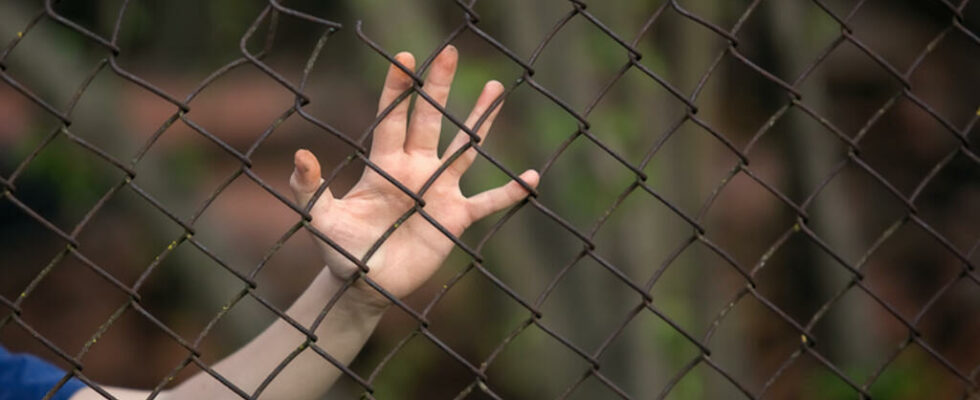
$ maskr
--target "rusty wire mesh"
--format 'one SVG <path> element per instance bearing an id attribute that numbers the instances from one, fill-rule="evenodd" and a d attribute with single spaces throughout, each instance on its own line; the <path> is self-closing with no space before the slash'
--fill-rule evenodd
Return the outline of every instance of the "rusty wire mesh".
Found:
<path id="1" fill-rule="evenodd" d="M 421 194 L 410 191 L 372 163 L 365 148 L 373 130 L 394 104 L 361 132 L 345 132 L 307 111 L 307 79 L 317 62 L 333 62 L 320 56 L 334 34 L 353 31 L 363 46 L 394 64 L 393 53 L 371 38 L 361 23 L 349 26 L 290 8 L 287 2 L 270 0 L 241 38 L 239 58 L 216 70 L 182 98 L 121 67 L 119 60 L 126 55 L 116 43 L 130 1 L 122 1 L 111 36 L 102 36 L 59 14 L 55 0 L 49 0 L 0 52 L 0 79 L 59 122 L 11 172 L 0 177 L 3 200 L 61 239 L 64 246 L 15 298 L 0 297 L 3 310 L 0 328 L 17 325 L 70 366 L 62 384 L 73 376 L 110 398 L 84 371 L 86 354 L 123 314 L 136 312 L 163 332 L 187 352 L 182 362 L 155 386 L 154 396 L 190 364 L 198 366 L 243 398 L 258 398 L 265 384 L 252 394 L 241 390 L 204 363 L 198 346 L 223 316 L 245 298 L 253 299 L 280 317 L 288 320 L 307 337 L 264 383 L 268 383 L 307 345 L 351 379 L 369 399 L 380 372 L 410 341 L 429 341 L 468 370 L 472 380 L 457 394 L 458 398 L 481 394 L 494 398 L 504 397 L 486 371 L 511 342 L 529 329 L 537 329 L 582 359 L 588 366 L 556 396 L 571 397 L 586 382 L 601 383 L 610 397 L 637 397 L 605 374 L 604 352 L 640 314 L 653 314 L 682 336 L 698 353 L 676 371 L 633 371 L 641 375 L 663 375 L 667 382 L 657 397 L 668 398 L 677 384 L 696 368 L 713 370 L 746 398 L 763 398 L 784 373 L 806 357 L 851 388 L 858 398 L 871 398 L 871 388 L 901 354 L 912 347 L 925 351 L 934 362 L 930 367 L 954 381 L 963 399 L 976 396 L 980 365 L 964 368 L 936 349 L 920 330 L 919 322 L 952 287 L 966 282 L 973 292 L 980 290 L 980 274 L 975 270 L 980 234 L 974 225 L 968 244 L 950 238 L 918 214 L 920 195 L 953 161 L 964 161 L 975 175 L 980 166 L 976 145 L 977 112 L 964 125 L 951 122 L 919 95 L 911 82 L 919 67 L 943 41 L 955 36 L 966 39 L 973 58 L 979 57 L 980 36 L 965 21 L 963 13 L 971 1 L 935 0 L 947 21 L 906 67 L 897 67 L 854 34 L 851 19 L 867 1 L 856 1 L 840 13 L 820 0 L 800 1 L 821 10 L 836 23 L 840 34 L 818 53 L 809 57 L 797 75 L 781 78 L 740 51 L 741 29 L 764 0 L 748 1 L 730 26 L 704 19 L 675 0 L 659 2 L 636 33 L 614 29 L 598 18 L 583 1 L 569 0 L 559 21 L 537 21 L 552 26 L 531 54 L 522 56 L 481 28 L 480 7 L 496 7 L 492 3 L 458 0 L 458 25 L 412 74 L 415 84 L 399 101 L 418 93 L 420 101 L 430 101 L 420 78 L 436 54 L 463 34 L 474 34 L 523 71 L 509 82 L 504 98 L 523 86 L 560 108 L 579 125 L 540 165 L 543 180 L 548 180 L 551 167 L 573 143 L 591 145 L 615 160 L 634 177 L 589 229 L 582 229 L 540 200 L 536 192 L 502 216 L 474 245 L 452 235 L 427 214 Z M 394 302 L 392 313 L 403 313 L 415 321 L 416 328 L 365 372 L 356 372 L 319 348 L 313 327 L 299 325 L 257 291 L 256 276 L 287 239 L 303 231 L 312 232 L 319 240 L 334 243 L 310 224 L 310 214 L 252 170 L 252 155 L 286 120 L 302 118 L 320 129 L 310 135 L 330 135 L 346 144 L 350 156 L 324 177 L 329 185 L 343 169 L 361 162 L 401 188 L 417 204 L 402 219 L 417 213 L 436 225 L 470 259 L 464 267 L 421 309 L 391 296 L 362 273 L 351 279 L 363 279 Z M 266 258 L 245 274 L 195 238 L 196 222 L 230 184 L 243 176 L 295 211 L 295 222 L 268 251 Z M 237 278 L 241 289 L 196 337 L 183 337 L 141 304 L 141 289 L 160 263 L 181 246 L 197 248 Z M 21 306 L 64 259 L 77 259 L 128 297 L 79 350 L 59 347 L 25 320 Z M 185 124 L 241 163 L 191 215 L 182 216 L 134 181 L 141 159 L 174 124 Z M 57 225 L 22 201 L 21 174 L 53 140 L 64 137 L 118 170 L 122 177 L 69 229 Z M 131 282 L 123 281 L 89 258 L 77 239 L 91 219 L 122 191 L 131 191 L 182 228 L 182 232 Z M 172 114 L 128 161 L 116 157 L 72 132 L 73 110 L 94 78 L 107 73 L 134 84 L 171 104 Z M 269 78 L 293 93 L 295 102 L 242 152 L 195 122 L 194 100 L 225 74 L 249 64 L 259 69 Z M 482 248 L 521 209 L 549 218 L 577 240 L 581 249 L 565 261 L 535 300 L 519 294 L 483 263 Z M 903 226 L 916 226 L 955 259 L 960 271 L 928 294 L 929 299 L 913 316 L 898 310 L 866 282 L 863 268 L 868 260 Z M 470 275 L 481 275 L 524 310 L 526 318 L 497 343 L 484 359 L 466 358 L 430 329 L 429 313 L 459 281 Z M 541 308 L 553 291 L 582 260 L 591 260 L 620 281 L 620 291 L 636 294 L 633 307 L 596 347 L 582 347 L 543 320 Z M 50 102 L 7 70 L 6 59 L 41 21 L 56 21 L 104 50 L 104 56 L 64 106 Z M 845 295 L 860 291 L 905 329 L 907 336 L 873 372 L 859 380 L 820 352 L 814 328 Z M 814 200 L 847 169 L 857 169 L 891 195 L 876 202 L 900 204 L 902 211 L 857 258 L 843 255 L 813 228 L 810 217 Z M 880 118 L 900 102 L 910 102 L 943 127 L 933 134 L 948 135 L 956 144 L 916 182 L 912 191 L 901 190 L 864 157 L 864 137 Z M 800 88 L 836 49 L 851 44 L 881 68 L 872 73 L 888 76 L 898 87 L 887 101 L 876 106 L 859 130 L 851 132 L 839 127 L 803 96 Z M 613 41 L 622 55 L 621 64 L 584 108 L 578 109 L 539 81 L 534 69 L 539 56 L 571 21 L 584 21 Z M 795 199 L 753 169 L 753 149 L 782 117 L 795 109 L 841 145 L 840 161 Z M 741 280 L 741 287 L 718 311 L 706 331 L 691 331 L 654 303 L 654 286 L 679 256 L 692 246 L 701 246 L 720 257 Z M 790 209 L 794 219 L 750 266 L 736 260 L 729 249 L 713 240 L 704 219 L 726 187 L 739 176 L 753 180 Z M 631 159 L 607 144 L 610 132 L 594 132 L 589 116 L 624 75 L 637 72 L 666 91 L 683 112 L 663 132 L 647 133 L 655 138 L 641 159 Z M 648 196 L 685 221 L 687 229 L 676 235 L 682 239 L 666 258 L 648 262 L 645 279 L 636 279 L 599 252 L 594 237 L 627 197 Z M 692 125 L 706 132 L 736 160 L 696 211 L 677 206 L 648 182 L 647 166 L 671 138 Z M 712 358 L 716 328 L 748 299 L 754 299 L 795 332 L 796 350 L 781 360 L 761 384 L 740 381 L 732 365 L 723 366 Z M 739 144 L 697 113 L 703 88 L 723 62 L 736 62 L 778 87 L 786 99 L 744 143 Z M 786 243 L 803 238 L 850 277 L 805 320 L 793 317 L 757 287 L 757 276 Z M 690 91 L 684 91 L 645 63 L 637 44 L 669 13 L 694 23 L 724 43 Z M 289 78 L 263 61 L 280 24 L 303 20 L 320 26 L 320 35 L 299 78 Z M 440 174 L 451 161 L 470 148 L 513 180 L 518 175 L 483 147 L 473 132 L 445 108 L 436 105 L 448 120 L 473 138 L 435 173 Z M 364 270 L 364 255 L 343 253 Z M 3 256 L 2 262 L 11 268 L 18 260 Z M 532 379 L 548 379 L 545 370 Z M 257 43 L 265 47 L 257 52 L 250 49 Z"/>

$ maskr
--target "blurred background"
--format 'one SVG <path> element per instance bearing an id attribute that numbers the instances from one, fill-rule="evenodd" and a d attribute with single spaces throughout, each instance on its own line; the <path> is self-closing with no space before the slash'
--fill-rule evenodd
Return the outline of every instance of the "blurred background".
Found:
<path id="1" fill-rule="evenodd" d="M 542 170 L 539 202 L 594 240 L 597 255 L 642 287 L 648 283 L 655 307 L 711 349 L 711 361 L 755 396 L 778 399 L 852 399 L 859 394 L 841 375 L 880 399 L 959 399 L 967 386 L 954 369 L 976 382 L 980 358 L 980 281 L 966 266 L 980 263 L 980 160 L 976 157 L 980 108 L 980 2 L 962 1 L 957 19 L 941 0 L 747 1 L 677 0 L 676 6 L 728 32 L 737 26 L 738 54 L 799 91 L 801 106 L 787 107 L 792 98 L 785 89 L 729 52 L 726 38 L 659 1 L 589 1 L 586 11 L 642 53 L 639 63 L 693 100 L 700 125 L 686 117 L 687 106 L 637 67 L 627 68 L 629 52 L 580 13 L 571 18 L 534 59 L 534 81 L 588 119 L 593 137 L 648 176 L 645 185 L 705 229 L 700 241 L 691 224 L 641 187 L 634 172 L 579 132 L 576 118 L 522 79 L 524 69 L 470 29 L 453 40 L 461 59 L 448 110 L 463 119 L 486 81 L 494 78 L 512 89 L 484 147 L 511 171 Z M 239 160 L 181 121 L 166 125 L 177 107 L 101 65 L 109 51 L 47 17 L 22 34 L 44 2 L 0 1 L 0 45 L 24 36 L 3 60 L 4 72 L 59 110 L 65 110 L 78 89 L 101 66 L 71 112 L 70 132 L 126 163 L 137 158 L 134 182 L 183 221 L 194 219 L 195 236 L 230 267 L 248 275 L 299 217 L 245 175 L 234 180 L 209 204 L 210 196 L 241 168 Z M 543 313 L 539 323 L 598 360 L 602 376 L 633 398 L 707 399 L 745 398 L 735 385 L 702 360 L 698 347 L 642 305 L 642 297 L 583 250 L 581 239 L 529 204 L 493 230 L 502 213 L 476 224 L 462 238 L 474 247 L 483 241 L 484 268 Z M 591 363 L 528 319 L 532 314 L 471 266 L 469 257 L 457 249 L 440 272 L 406 302 L 422 311 L 456 275 L 469 269 L 429 310 L 430 331 L 474 365 L 487 365 L 488 387 L 503 398 L 617 398 L 609 385 L 590 373 Z M 139 291 L 149 312 L 191 342 L 244 284 L 188 242 L 167 251 L 185 230 L 125 185 L 78 232 L 79 251 L 128 286 L 157 261 Z M 427 59 L 466 18 L 455 1 L 289 1 L 286 6 L 345 25 L 326 42 L 306 80 L 307 112 L 356 139 L 372 124 L 387 61 L 357 37 L 355 25 L 390 54 L 405 50 Z M 68 354 L 77 354 L 128 296 L 73 257 L 58 258 L 66 243 L 5 197 L 0 197 L 0 296 L 13 300 L 32 287 L 22 304 L 22 319 Z M 217 69 L 241 57 L 240 40 L 268 3 L 263 1 L 129 1 L 118 31 L 118 66 L 182 101 Z M 0 178 L 15 176 L 17 200 L 69 233 L 126 173 L 59 133 L 60 121 L 8 84 L 0 84 Z M 354 149 L 297 115 L 279 119 L 294 103 L 294 94 L 254 66 L 247 63 L 218 78 L 189 102 L 188 118 L 242 153 L 272 129 L 251 155 L 252 171 L 278 192 L 287 193 L 293 150 L 309 147 L 326 167 L 339 165 Z M 144 388 L 156 387 L 188 354 L 146 317 L 125 311 L 83 358 L 84 374 L 103 384 Z M 469 370 L 421 335 L 401 346 L 374 379 L 376 399 L 484 398 Z M 477 2 L 478 27 L 525 61 L 576 5 L 564 0 Z M 258 293 L 284 309 L 322 267 L 308 234 L 291 236 L 257 274 Z M 296 85 L 323 29 L 320 25 L 281 14 L 264 63 Z M 201 343 L 202 358 L 211 364 L 245 343 L 275 318 L 256 301 L 246 297 L 228 312 Z M 352 367 L 367 377 L 419 324 L 393 307 Z M 100 36 L 112 38 L 122 0 L 59 2 L 53 10 Z M 0 315 L 0 344 L 59 362 L 57 356 L 10 319 L 5 308 Z M 503 184 L 509 177 L 481 157 L 463 180 L 465 194 Z M 801 353 L 801 332 L 751 294 L 736 267 L 753 274 L 757 293 L 819 339 L 811 350 Z M 364 165 L 354 162 L 340 171 L 332 191 L 340 195 L 356 181 Z M 364 390 L 344 376 L 330 398 L 354 398 Z M 257 54 L 269 38 L 269 17 L 245 45 Z M 909 330 L 894 313 L 913 323 L 935 353 L 909 340 Z M 863 49 L 846 39 L 831 13 L 845 19 Z M 798 213 L 787 201 L 805 208 L 814 240 L 798 224 Z M 746 170 L 737 169 L 740 157 L 714 135 L 723 136 L 750 161 Z M 908 75 L 906 87 L 879 60 Z M 911 199 L 918 223 L 894 192 Z M 446 120 L 443 147 L 458 130 Z M 192 365 L 177 374 L 177 382 L 199 371 Z M 845 264 L 864 274 L 859 288 Z M 842 136 L 860 145 L 854 157 Z"/>

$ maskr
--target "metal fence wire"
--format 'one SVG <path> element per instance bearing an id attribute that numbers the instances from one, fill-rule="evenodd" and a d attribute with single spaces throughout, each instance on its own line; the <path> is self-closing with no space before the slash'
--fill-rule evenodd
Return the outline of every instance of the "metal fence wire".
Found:
<path id="1" fill-rule="evenodd" d="M 549 155 L 538 167 L 544 183 L 571 146 L 588 146 L 613 159 L 632 180 L 609 195 L 616 198 L 586 230 L 545 199 L 547 189 L 532 190 L 528 198 L 501 215 L 476 241 L 457 238 L 427 215 L 422 192 L 410 191 L 367 158 L 373 128 L 396 106 L 392 104 L 361 132 L 343 131 L 310 111 L 307 80 L 317 63 L 343 62 L 323 55 L 335 36 L 349 34 L 380 62 L 397 64 L 392 51 L 372 37 L 369 22 L 339 23 L 326 16 L 292 8 L 288 1 L 269 0 L 241 37 L 239 58 L 215 70 L 183 98 L 124 68 L 126 53 L 117 40 L 134 1 L 120 1 L 111 35 L 99 34 L 65 15 L 56 0 L 48 0 L 0 51 L 0 77 L 17 95 L 40 107 L 57 127 L 27 143 L 35 143 L 9 172 L 0 171 L 1 203 L 9 212 L 2 218 L 23 218 L 59 237 L 63 246 L 16 295 L 0 295 L 0 331 L 20 328 L 69 370 L 62 383 L 75 376 L 107 398 L 113 397 L 86 373 L 86 356 L 124 315 L 138 315 L 183 348 L 183 360 L 155 385 L 154 397 L 187 368 L 196 366 L 243 398 L 260 398 L 265 385 L 249 394 L 205 363 L 200 346 L 218 322 L 241 302 L 251 299 L 289 323 L 306 337 L 266 380 L 267 384 L 302 351 L 310 348 L 342 372 L 366 398 L 404 398 L 410 394 L 377 393 L 376 387 L 390 365 L 412 342 L 424 341 L 457 362 L 469 378 L 455 398 L 526 396 L 512 394 L 487 372 L 515 340 L 533 330 L 582 361 L 584 368 L 559 391 L 541 397 L 579 397 L 586 386 L 599 386 L 607 398 L 643 398 L 611 375 L 606 353 L 637 319 L 653 316 L 681 339 L 672 345 L 694 349 L 677 367 L 629 371 L 633 375 L 664 381 L 655 398 L 711 397 L 710 389 L 691 396 L 677 393 L 682 382 L 694 373 L 714 375 L 712 383 L 751 399 L 815 392 L 819 397 L 871 398 L 877 384 L 911 351 L 926 355 L 907 378 L 909 385 L 943 383 L 941 388 L 918 389 L 936 398 L 978 398 L 977 308 L 980 274 L 976 271 L 980 233 L 976 219 L 980 165 L 977 149 L 978 98 L 964 105 L 973 114 L 948 116 L 916 85 L 917 73 L 937 49 L 954 40 L 975 64 L 980 55 L 977 14 L 970 0 L 923 0 L 933 12 L 918 18 L 943 21 L 924 44 L 891 42 L 895 47 L 916 46 L 910 62 L 899 65 L 855 33 L 855 18 L 870 1 L 860 0 L 841 5 L 823 0 L 786 2 L 819 9 L 838 32 L 823 49 L 803 57 L 793 77 L 756 61 L 744 50 L 753 37 L 742 30 L 769 0 L 734 2 L 723 7 L 738 10 L 730 23 L 704 17 L 680 0 L 653 1 L 639 28 L 631 31 L 601 19 L 585 1 L 554 2 L 563 14 L 558 20 L 536 20 L 534 24 L 551 26 L 531 54 L 521 54 L 486 30 L 481 14 L 507 4 L 456 0 L 456 27 L 414 71 L 399 65 L 415 82 L 398 100 L 428 102 L 472 139 L 444 163 L 435 176 L 470 147 L 511 180 L 521 178 L 454 115 L 427 96 L 422 77 L 438 52 L 464 35 L 473 35 L 521 71 L 505 81 L 503 100 L 519 89 L 559 108 L 578 125 L 557 148 L 537 149 Z M 289 238 L 307 232 L 335 247 L 333 240 L 312 226 L 310 213 L 253 169 L 253 155 L 286 121 L 305 120 L 317 128 L 309 136 L 326 135 L 340 140 L 350 156 L 325 175 L 327 186 L 346 168 L 363 164 L 403 190 L 416 203 L 402 219 L 419 213 L 446 235 L 467 258 L 466 265 L 420 306 L 407 304 L 370 280 L 365 255 L 343 253 L 361 269 L 333 299 L 361 278 L 393 302 L 392 312 L 412 320 L 413 329 L 372 364 L 349 368 L 322 349 L 314 327 L 299 324 L 259 291 L 258 274 Z M 263 261 L 244 272 L 197 238 L 198 219 L 232 183 L 245 178 L 293 210 L 295 223 L 269 248 Z M 238 166 L 191 215 L 182 215 L 136 181 L 141 160 L 173 127 L 182 123 L 238 161 Z M 185 336 L 145 307 L 142 290 L 160 265 L 179 248 L 196 248 L 236 278 L 240 289 L 196 336 Z M 61 346 L 34 327 L 23 306 L 66 260 L 76 260 L 106 281 L 127 298 L 94 333 L 73 332 L 90 337 L 80 349 Z M 97 76 L 125 80 L 170 104 L 171 114 L 129 160 L 119 158 L 73 131 L 73 110 Z M 123 192 L 131 192 L 182 228 L 179 235 L 131 280 L 119 277 L 92 258 L 79 240 L 89 222 Z M 24 172 L 59 137 L 92 154 L 123 174 L 71 227 L 61 226 L 24 200 L 32 187 L 20 185 Z M 196 122 L 195 100 L 225 76 L 250 65 L 291 93 L 295 100 L 244 152 Z M 554 262 L 547 285 L 532 298 L 517 291 L 484 258 L 483 249 L 519 212 L 536 214 L 576 241 L 578 250 Z M 451 293 L 458 281 L 480 276 L 522 310 L 523 319 L 478 359 L 463 353 L 434 330 L 434 326 L 453 322 L 431 320 L 431 310 Z M 65 104 L 56 104 L 8 68 L 8 59 L 44 23 L 57 23 L 71 30 L 73 37 L 101 47 L 103 56 Z M 550 323 L 544 305 L 570 272 L 596 264 L 633 303 L 617 323 L 601 327 L 606 334 L 598 345 L 583 345 Z M 603 45 L 621 54 L 615 71 L 581 108 L 543 81 L 537 63 L 556 37 L 575 22 L 612 40 Z M 737 275 L 739 289 L 726 298 L 705 329 L 695 329 L 657 302 L 657 282 L 678 265 L 677 259 L 694 246 L 716 255 L 726 266 L 715 273 Z M 833 54 L 843 47 L 857 48 L 869 74 L 893 84 L 888 100 L 874 105 L 856 130 L 838 125 L 802 91 L 815 71 L 834 60 Z M 607 256 L 595 236 L 629 198 L 648 198 L 685 222 L 674 234 L 676 245 L 662 257 L 643 261 L 641 278 Z M 695 210 L 678 204 L 655 185 L 647 167 L 673 138 L 703 131 L 734 160 Z M 591 114 L 627 75 L 640 76 L 668 94 L 666 103 L 683 111 L 664 124 L 670 129 L 640 133 L 650 139 L 641 158 L 623 154 L 613 132 L 597 131 Z M 716 240 L 707 214 L 718 207 L 747 207 L 723 202 L 725 189 L 740 178 L 762 188 L 791 214 L 791 222 L 748 263 L 731 254 L 742 251 Z M 845 297 L 857 295 L 870 300 L 870 308 L 887 320 L 845 327 L 857 337 L 868 332 L 871 323 L 899 324 L 906 337 L 861 375 L 827 354 L 816 327 Z M 829 237 L 816 227 L 816 200 L 847 171 L 855 171 L 876 195 L 870 207 L 897 207 L 901 213 L 887 219 L 869 245 L 845 255 L 836 246 L 842 238 Z M 756 168 L 758 144 L 779 130 L 782 119 L 791 114 L 816 126 L 815 133 L 835 142 L 834 164 L 810 182 L 795 182 L 801 189 L 787 189 Z M 724 65 L 733 65 L 774 86 L 782 99 L 773 112 L 742 141 L 699 113 L 706 86 Z M 913 141 L 922 136 L 941 137 L 943 156 L 916 172 L 915 182 L 898 184 L 866 155 L 877 147 L 894 145 L 898 139 L 874 140 L 867 134 L 896 107 L 912 107 L 938 129 L 912 132 Z M 822 266 L 847 276 L 805 316 L 777 300 L 760 277 L 780 250 L 803 242 L 812 256 L 833 260 Z M 637 45 L 667 19 L 690 25 L 719 41 L 691 89 L 683 88 L 651 64 Z M 889 286 L 875 285 L 865 267 L 898 233 L 909 228 L 921 234 L 916 246 L 935 248 L 916 279 L 940 283 L 916 288 L 920 302 L 910 309 L 907 292 L 883 293 Z M 740 348 L 742 363 L 719 362 L 715 354 L 737 344 L 715 334 L 751 302 L 761 307 L 779 325 L 768 339 L 756 339 L 756 347 L 771 339 L 795 342 L 791 353 L 769 353 L 775 368 L 753 371 L 761 380 L 746 380 L 743 369 L 752 369 L 761 351 Z M 317 25 L 319 34 L 301 74 L 292 77 L 266 62 L 278 29 L 300 21 Z M 974 192 L 949 213 L 965 221 L 953 234 L 925 216 L 923 195 L 938 181 Z M 923 320 L 955 290 L 973 294 L 961 303 L 960 324 L 948 324 L 935 335 L 923 332 Z M 776 393 L 770 390 L 802 363 L 845 391 L 830 392 L 815 383 Z M 700 276 L 691 298 L 712 290 L 712 276 Z M 953 81 L 979 91 L 976 69 Z M 842 202 L 859 222 L 869 206 Z M 521 379 L 531 382 L 553 379 L 545 368 Z M 3 269 L 21 268 L 17 256 L 2 254 Z M 743 92 L 727 101 L 745 102 L 757 93 Z M 692 165 L 718 162 L 708 157 L 686 161 Z M 940 274 L 939 264 L 956 266 L 953 274 Z M 959 347 L 947 344 L 957 334 L 967 338 Z"/>

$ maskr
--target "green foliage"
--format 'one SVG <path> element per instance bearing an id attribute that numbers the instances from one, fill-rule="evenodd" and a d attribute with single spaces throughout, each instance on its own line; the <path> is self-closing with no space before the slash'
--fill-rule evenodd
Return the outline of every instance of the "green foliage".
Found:
<path id="1" fill-rule="evenodd" d="M 424 344 L 427 340 L 420 335 L 413 338 L 388 365 L 380 375 L 375 387 L 375 395 L 383 397 L 397 397 L 411 393 L 417 393 L 420 389 L 419 385 L 425 383 L 419 374 L 433 372 L 433 367 L 437 361 L 434 356 L 442 354 L 431 347 Z"/>
<path id="2" fill-rule="evenodd" d="M 108 187 L 122 178 L 122 173 L 112 173 L 103 160 L 81 148 L 61 134 L 47 145 L 37 157 L 30 162 L 21 179 L 40 183 L 53 192 L 57 201 L 58 213 L 63 217 L 67 215 L 77 216 L 89 209 L 104 193 Z M 38 144 L 22 141 L 14 153 L 16 159 L 26 159 Z M 35 137 L 44 137 L 47 133 L 38 132 Z"/>
<path id="3" fill-rule="evenodd" d="M 902 400 L 927 399 L 935 395 L 937 387 L 941 386 L 941 380 L 932 364 L 932 360 L 926 359 L 927 355 L 911 350 L 907 350 L 886 369 L 869 389 L 872 398 L 879 399 Z M 809 395 L 808 399 L 826 399 L 830 400 L 841 399 L 854 399 L 858 397 L 858 392 L 832 372 L 823 367 L 814 371 L 809 377 L 808 387 L 814 389 L 806 391 Z M 852 378 L 868 376 L 873 370 L 868 367 L 852 367 L 844 369 L 845 373 Z"/>

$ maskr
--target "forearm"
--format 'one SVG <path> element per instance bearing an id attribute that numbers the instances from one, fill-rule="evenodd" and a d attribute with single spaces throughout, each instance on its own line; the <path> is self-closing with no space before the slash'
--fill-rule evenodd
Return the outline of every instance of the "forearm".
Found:
<path id="1" fill-rule="evenodd" d="M 358 353 L 375 328 L 386 306 L 382 303 L 355 288 L 347 290 L 328 313 L 315 332 L 319 340 L 316 344 L 341 363 L 348 365 Z M 305 336 L 293 326 L 282 319 L 278 319 L 258 336 L 242 348 L 213 366 L 214 370 L 247 393 L 253 393 L 266 378 L 285 358 L 305 341 Z M 342 372 L 310 348 L 306 348 L 282 370 L 263 392 L 261 397 L 271 399 L 301 399 L 322 397 Z M 325 269 L 311 284 L 285 313 L 305 327 L 310 327 L 323 308 L 343 285 L 342 281 Z M 201 372 L 167 394 L 167 398 L 233 398 L 238 396 L 208 374 Z"/>
<path id="2" fill-rule="evenodd" d="M 316 344 L 342 364 L 348 365 L 358 353 L 372 333 L 387 306 L 386 302 L 357 288 L 349 288 L 331 309 L 315 331 L 318 340 Z M 212 366 L 216 372 L 248 394 L 252 394 L 282 361 L 305 342 L 305 336 L 292 325 L 280 318 L 242 348 Z M 332 385 L 342 372 L 310 348 L 306 348 L 289 363 L 262 392 L 261 399 L 307 399 L 320 398 Z M 304 327 L 310 327 L 325 306 L 344 284 L 325 268 L 285 313 Z M 212 399 L 239 398 L 237 394 L 203 370 L 171 390 L 161 393 L 160 399 L 181 399 L 204 398 Z M 105 387 L 109 393 L 120 399 L 145 399 L 150 392 L 128 389 Z M 73 395 L 72 400 L 102 399 L 101 395 L 88 387 Z"/>

